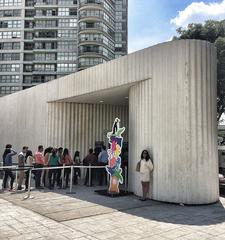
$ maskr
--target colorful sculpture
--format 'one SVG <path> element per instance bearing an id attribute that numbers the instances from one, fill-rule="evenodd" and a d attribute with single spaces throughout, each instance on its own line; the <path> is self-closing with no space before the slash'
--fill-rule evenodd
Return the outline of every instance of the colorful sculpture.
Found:
<path id="1" fill-rule="evenodd" d="M 112 130 L 112 132 L 108 132 L 107 135 L 108 140 L 109 138 L 110 149 L 108 149 L 108 164 L 106 167 L 106 169 L 110 176 L 110 184 L 108 192 L 112 194 L 118 194 L 119 192 L 119 184 L 122 184 L 123 182 L 122 170 L 121 165 L 121 159 L 120 155 L 122 150 L 123 140 L 122 134 L 125 130 L 125 127 L 121 128 L 120 127 L 120 119 L 116 118 L 113 125 Z"/>

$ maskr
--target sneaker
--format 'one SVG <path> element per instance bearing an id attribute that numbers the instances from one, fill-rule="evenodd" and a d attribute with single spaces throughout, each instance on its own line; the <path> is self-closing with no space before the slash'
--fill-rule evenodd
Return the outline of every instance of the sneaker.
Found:
<path id="1" fill-rule="evenodd" d="M 13 189 L 9 189 L 9 192 L 15 192 L 15 190 Z"/>
<path id="2" fill-rule="evenodd" d="M 141 198 L 138 200 L 142 201 L 146 201 L 148 199 L 144 198 Z"/>
<path id="3" fill-rule="evenodd" d="M 20 186 L 16 189 L 18 190 L 22 190 L 23 189 L 22 186 Z"/>

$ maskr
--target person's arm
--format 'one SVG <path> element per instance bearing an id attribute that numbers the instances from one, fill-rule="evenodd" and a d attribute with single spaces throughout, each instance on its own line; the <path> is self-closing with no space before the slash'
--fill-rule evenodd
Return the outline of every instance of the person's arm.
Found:
<path id="1" fill-rule="evenodd" d="M 153 168 L 153 164 L 150 158 L 148 162 L 148 167 L 151 173 L 151 171 L 152 171 L 154 167 Z"/>
<path id="2" fill-rule="evenodd" d="M 100 152 L 98 156 L 98 162 L 101 162 L 102 152 Z"/>
<path id="3" fill-rule="evenodd" d="M 70 165 L 73 165 L 73 161 L 71 156 L 69 154 Z"/>
<path id="4" fill-rule="evenodd" d="M 11 149 L 11 153 L 8 154 L 11 156 L 13 156 L 17 154 L 17 152 L 15 150 Z"/>

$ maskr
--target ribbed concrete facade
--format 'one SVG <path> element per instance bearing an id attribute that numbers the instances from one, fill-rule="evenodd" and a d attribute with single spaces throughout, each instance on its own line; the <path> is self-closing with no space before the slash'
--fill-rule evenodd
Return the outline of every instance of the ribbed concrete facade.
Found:
<path id="1" fill-rule="evenodd" d="M 128 107 L 124 106 L 118 106 L 98 104 L 88 104 L 66 103 L 50 103 L 48 106 L 48 118 L 47 137 L 47 141 L 48 145 L 53 146 L 60 146 L 67 147 L 74 153 L 77 149 L 81 152 L 81 156 L 84 157 L 87 153 L 89 148 L 94 146 L 96 141 L 103 141 L 107 144 L 106 133 L 111 129 L 113 121 L 117 116 L 121 119 L 121 125 L 128 127 Z M 128 142 L 128 131 L 124 136 L 124 141 Z"/>
<path id="2" fill-rule="evenodd" d="M 105 140 L 104 134 L 110 127 L 115 115 L 121 117 L 129 135 L 129 189 L 139 195 L 141 191 L 139 177 L 134 168 L 140 157 L 141 150 L 145 148 L 150 149 L 155 166 L 152 179 L 151 197 L 156 200 L 172 202 L 194 204 L 202 204 L 215 202 L 219 199 L 218 186 L 218 171 L 216 109 L 216 52 L 214 46 L 207 42 L 192 40 L 183 40 L 160 44 L 110 62 L 65 77 L 0 99 L 1 142 L 1 149 L 7 143 L 11 143 L 15 146 L 26 144 L 33 147 L 39 144 L 68 146 L 72 150 L 77 148 L 83 152 L 96 140 Z M 123 100 L 129 96 L 129 125 L 128 122 L 128 103 Z M 104 101 L 103 105 L 99 104 L 100 100 Z"/>

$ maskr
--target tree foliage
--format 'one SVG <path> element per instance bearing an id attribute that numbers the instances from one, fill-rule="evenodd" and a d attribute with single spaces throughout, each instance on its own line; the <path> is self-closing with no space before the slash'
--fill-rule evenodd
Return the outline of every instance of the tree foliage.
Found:
<path id="1" fill-rule="evenodd" d="M 177 29 L 178 37 L 174 37 L 174 39 L 193 39 L 206 40 L 212 43 L 214 43 L 217 48 L 217 121 L 219 121 L 221 117 L 222 114 L 225 113 L 225 20 L 219 21 L 209 20 L 202 24 L 195 24 L 193 23 L 189 24 L 187 28 L 179 28 Z"/>

